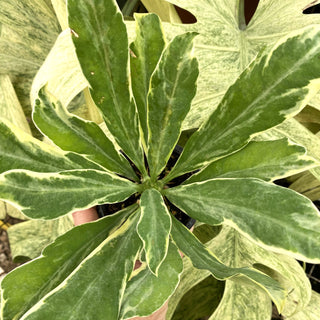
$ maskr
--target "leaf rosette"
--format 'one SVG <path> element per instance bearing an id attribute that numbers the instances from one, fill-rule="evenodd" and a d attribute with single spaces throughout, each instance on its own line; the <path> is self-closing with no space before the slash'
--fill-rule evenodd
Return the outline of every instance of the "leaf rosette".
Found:
<path id="1" fill-rule="evenodd" d="M 316 161 L 307 155 L 304 148 L 285 139 L 269 141 L 250 141 L 258 134 L 276 126 L 297 113 L 320 88 L 319 76 L 320 27 L 306 28 L 287 36 L 249 65 L 227 92 L 217 108 L 188 140 L 174 168 L 168 167 L 168 161 L 182 134 L 182 124 L 187 116 L 196 91 L 198 63 L 193 50 L 194 32 L 183 33 L 167 42 L 159 18 L 154 14 L 136 15 L 136 39 L 130 46 L 123 18 L 114 1 L 70 0 L 68 4 L 69 21 L 78 60 L 90 86 L 90 94 L 107 127 L 112 139 L 96 124 L 72 114 L 43 87 L 34 105 L 33 119 L 39 130 L 59 148 L 49 146 L 25 134 L 5 120 L 0 125 L 0 141 L 5 153 L 1 153 L 0 198 L 14 205 L 31 219 L 53 219 L 97 205 L 119 203 L 134 195 L 138 202 L 114 214 L 70 230 L 44 249 L 41 256 L 10 273 L 2 282 L 2 319 L 126 319 L 136 316 L 147 316 L 161 307 L 177 288 L 183 267 L 179 249 L 190 259 L 196 268 L 207 270 L 218 280 L 226 280 L 237 288 L 250 283 L 256 292 L 272 300 L 281 312 L 286 302 L 286 290 L 274 279 L 256 268 L 250 259 L 240 263 L 225 263 L 174 217 L 173 205 L 194 219 L 213 226 L 224 225 L 254 246 L 311 262 L 320 262 L 320 214 L 310 201 L 297 193 L 275 185 L 271 181 L 317 166 Z M 178 186 L 175 181 L 186 174 L 190 177 Z M 293 52 L 289 67 L 281 62 Z M 135 261 L 139 259 L 143 265 L 134 272 Z"/>

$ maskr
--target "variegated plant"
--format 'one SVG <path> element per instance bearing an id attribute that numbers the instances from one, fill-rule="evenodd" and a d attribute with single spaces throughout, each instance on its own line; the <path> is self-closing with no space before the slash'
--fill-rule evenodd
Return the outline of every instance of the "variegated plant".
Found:
<path id="1" fill-rule="evenodd" d="M 72 212 L 101 204 L 122 202 L 132 195 L 138 199 L 136 203 L 100 220 L 74 228 L 58 238 L 44 250 L 39 258 L 13 271 L 1 283 L 1 319 L 62 319 L 99 319 L 114 320 L 148 315 L 163 305 L 176 289 L 183 267 L 178 248 L 190 259 L 195 267 L 210 273 L 218 280 L 228 279 L 226 293 L 231 295 L 232 289 L 251 288 L 249 297 L 264 297 L 264 302 L 272 300 L 280 312 L 286 305 L 288 292 L 276 280 L 262 272 L 264 265 L 254 269 L 256 258 L 263 250 L 271 255 L 278 253 L 312 262 L 320 262 L 320 214 L 311 202 L 295 192 L 272 184 L 273 180 L 318 165 L 313 159 L 305 155 L 305 149 L 285 139 L 270 141 L 249 141 L 259 134 L 279 124 L 299 111 L 310 97 L 320 89 L 320 27 L 310 27 L 294 33 L 277 43 L 269 52 L 263 53 L 247 68 L 230 88 L 217 108 L 187 142 L 177 164 L 168 172 L 167 163 L 181 133 L 181 125 L 187 114 L 196 91 L 198 65 L 193 53 L 193 41 L 196 33 L 180 34 L 167 43 L 158 17 L 152 14 L 136 16 L 137 37 L 130 47 L 123 18 L 114 0 L 68 0 L 69 22 L 77 55 L 84 74 L 90 84 L 92 98 L 99 110 L 112 137 L 108 137 L 96 124 L 71 114 L 43 88 L 34 104 L 33 119 L 40 131 L 57 145 L 59 149 L 38 141 L 4 120 L 0 125 L 0 145 L 8 151 L 1 157 L 0 198 L 13 204 L 31 219 L 54 219 Z M 214 226 L 223 225 L 222 231 L 209 248 L 179 222 L 170 211 L 169 202 L 199 221 Z M 235 258 L 229 254 L 220 261 L 213 252 L 219 239 L 226 243 L 238 241 L 245 256 Z M 173 179 L 197 171 L 181 185 L 172 187 Z M 142 260 L 142 267 L 133 272 L 136 259 Z M 226 295 L 221 305 L 226 306 L 231 302 Z M 216 311 L 223 315 L 223 307 Z"/>

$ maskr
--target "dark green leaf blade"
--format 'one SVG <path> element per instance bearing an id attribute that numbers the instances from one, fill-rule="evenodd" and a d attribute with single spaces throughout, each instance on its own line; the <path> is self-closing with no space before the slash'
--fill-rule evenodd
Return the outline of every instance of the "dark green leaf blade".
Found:
<path id="1" fill-rule="evenodd" d="M 36 101 L 33 112 L 33 119 L 40 130 L 60 148 L 67 151 L 72 151 L 86 156 L 91 160 L 101 165 L 111 171 L 137 180 L 137 178 L 129 163 L 124 157 L 119 154 L 110 140 L 106 136 L 99 126 L 93 122 L 82 119 L 70 113 L 43 88 L 39 91 L 39 97 Z"/>
<path id="2" fill-rule="evenodd" d="M 83 72 L 91 86 L 91 94 L 94 101 L 97 106 L 101 111 L 107 126 L 121 148 L 126 154 L 136 165 L 140 171 L 146 174 L 144 166 L 144 160 L 140 138 L 138 115 L 135 104 L 131 95 L 129 84 L 129 60 L 128 37 L 122 15 L 114 0 L 107 1 L 91 0 L 68 0 L 69 25 L 73 32 L 73 41 L 75 45 L 78 58 Z"/>
<path id="3" fill-rule="evenodd" d="M 106 171 L 101 166 L 93 162 L 78 154 L 71 152 L 65 152 L 42 142 L 34 138 L 9 122 L 1 118 L 0 123 L 0 173 L 10 170 L 25 168 L 23 169 L 39 172 L 54 172 L 77 169 L 92 169 Z"/>
<path id="4" fill-rule="evenodd" d="M 121 314 L 121 319 L 127 319 L 136 316 L 145 316 L 149 315 L 162 306 L 172 294 L 175 290 L 179 282 L 181 273 L 183 269 L 182 260 L 177 247 L 171 242 L 170 242 L 167 255 L 164 261 L 159 268 L 158 272 L 158 276 L 156 276 L 145 266 L 128 282 L 122 303 Z"/>
<path id="5" fill-rule="evenodd" d="M 97 204 L 112 203 L 123 201 L 138 190 L 138 186 L 128 180 L 120 178 L 107 172 L 92 170 L 76 170 L 64 171 L 56 173 L 40 173 L 24 170 L 11 170 L 0 175 L 0 199 L 7 201 L 20 209 L 26 216 L 36 219 L 53 219 L 77 210 L 89 208 Z"/>
<path id="6" fill-rule="evenodd" d="M 160 193 L 154 189 L 148 189 L 143 192 L 140 200 L 141 212 L 141 216 L 137 227 L 137 231 L 144 245 L 144 249 L 146 254 L 146 261 L 151 271 L 156 275 L 158 274 L 158 270 L 165 258 L 167 254 L 169 243 L 169 238 L 171 227 L 171 217 Z"/>
<path id="7" fill-rule="evenodd" d="M 306 149 L 300 145 L 294 144 L 289 139 L 282 139 L 270 141 L 253 141 L 239 151 L 233 154 L 212 163 L 203 170 L 192 176 L 184 184 L 208 180 L 215 178 L 257 178 L 267 181 L 271 181 L 295 174 L 299 172 L 307 170 L 318 165 L 314 159 L 306 155 Z"/>
<path id="8" fill-rule="evenodd" d="M 106 315 L 110 319 L 118 319 L 120 308 L 120 303 L 124 293 L 125 285 L 131 274 L 139 251 L 141 247 L 141 242 L 136 232 L 136 226 L 138 215 L 134 214 L 117 230 L 113 233 L 90 253 L 65 280 L 43 298 L 28 311 L 22 318 L 28 320 L 52 319 L 59 320 L 98 319 L 105 319 Z"/>
<path id="9" fill-rule="evenodd" d="M 276 305 L 279 310 L 281 310 L 285 297 L 285 292 L 276 281 L 260 272 L 250 268 L 232 268 L 225 265 L 218 260 L 210 250 L 203 245 L 192 233 L 177 220 L 173 218 L 172 225 L 172 236 L 179 249 L 188 257 L 189 257 L 195 268 L 209 270 L 216 279 L 223 280 L 237 276 L 244 276 L 263 289 L 269 295 Z"/>
<path id="10" fill-rule="evenodd" d="M 130 56 L 131 76 L 132 88 L 138 110 L 141 127 L 143 132 L 144 142 L 147 143 L 148 139 L 147 116 L 147 97 L 149 90 L 151 76 L 159 60 L 165 45 L 165 36 L 163 32 L 160 20 L 158 16 L 154 14 L 135 14 L 134 16 L 136 23 L 136 40 L 130 45 L 131 52 Z"/>
<path id="11" fill-rule="evenodd" d="M 268 54 L 262 55 L 245 70 L 227 92 L 218 107 L 196 133 L 192 135 L 185 147 L 183 152 L 175 167 L 166 178 L 167 181 L 184 173 L 189 172 L 207 165 L 216 160 L 234 152 L 245 146 L 252 137 L 259 133 L 279 124 L 299 111 L 320 88 L 319 78 L 320 74 L 319 54 L 320 48 L 320 27 L 312 26 L 290 35 L 277 43 Z"/>
<path id="12" fill-rule="evenodd" d="M 148 140 L 148 151 L 147 155 L 151 179 L 155 180 L 164 168 L 177 142 L 181 132 L 181 125 L 190 108 L 192 100 L 196 92 L 196 82 L 198 74 L 198 61 L 192 56 L 193 46 L 193 40 L 197 33 L 187 33 L 175 37 L 167 46 L 162 55 L 158 65 L 151 77 L 150 90 L 148 96 L 148 116 L 147 118 L 149 131 Z"/>
<path id="13" fill-rule="evenodd" d="M 171 202 L 192 217 L 202 222 L 212 225 L 226 224 L 232 227 L 256 243 L 271 250 L 289 255 L 298 259 L 318 263 L 320 259 L 320 214 L 316 208 L 310 200 L 291 190 L 284 188 L 256 179 L 245 178 L 233 179 L 215 179 L 183 186 L 167 189 L 165 195 Z"/>
<path id="14" fill-rule="evenodd" d="M 4 302 L 0 319 L 7 320 L 17 319 L 48 293 L 61 283 L 64 279 L 68 277 L 71 273 L 82 261 L 87 256 L 106 239 L 108 235 L 114 231 L 127 217 L 137 209 L 136 205 L 128 208 L 114 215 L 109 216 L 94 222 L 76 227 L 58 238 L 50 245 L 43 250 L 41 257 L 13 271 L 5 277 L 1 283 L 2 294 Z M 16 289 L 18 285 L 19 290 Z"/>

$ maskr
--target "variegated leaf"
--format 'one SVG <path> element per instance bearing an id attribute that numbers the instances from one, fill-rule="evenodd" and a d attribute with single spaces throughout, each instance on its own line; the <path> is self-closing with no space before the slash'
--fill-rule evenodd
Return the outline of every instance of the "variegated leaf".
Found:
<path id="1" fill-rule="evenodd" d="M 49 53 L 35 77 L 33 81 L 30 95 L 32 103 L 37 99 L 38 93 L 43 86 L 47 85 L 48 91 L 52 93 L 64 106 L 68 106 L 75 96 L 87 87 L 89 86 L 88 82 L 82 73 L 80 65 L 76 55 L 74 46 L 72 40 L 72 35 L 70 30 L 65 30 L 59 35 Z"/>
<path id="2" fill-rule="evenodd" d="M 256 179 L 249 178 L 227 179 L 215 179 L 167 189 L 164 194 L 171 202 L 193 218 L 211 225 L 225 224 L 233 227 L 238 231 L 256 243 L 270 250 L 290 255 L 295 258 L 316 263 L 320 262 L 320 213 L 310 200 L 291 190 L 284 188 Z"/>
<path id="3" fill-rule="evenodd" d="M 223 320 L 227 319 L 238 320 L 248 319 L 253 320 L 262 320 L 271 319 L 272 307 L 270 299 L 266 293 L 256 287 L 252 287 L 249 283 L 234 283 L 231 281 L 227 281 L 225 286 L 224 293 L 219 305 L 215 311 L 208 320 Z"/>
<path id="4" fill-rule="evenodd" d="M 289 320 L 317 320 L 319 319 L 320 309 L 320 294 L 313 290 L 311 299 L 308 306 L 305 309 L 291 317 L 287 318 Z"/>
<path id="5" fill-rule="evenodd" d="M 271 181 L 295 174 L 302 171 L 312 168 L 320 164 L 320 162 L 318 162 L 306 154 L 306 149 L 300 145 L 294 144 L 285 138 L 280 140 L 266 141 L 255 141 L 251 142 L 245 147 L 239 151 L 231 155 L 214 162 L 198 173 L 192 176 L 184 184 L 208 180 L 215 178 L 249 178 L 247 177 L 258 178 L 267 181 Z"/>
<path id="6" fill-rule="evenodd" d="M 148 95 L 148 113 L 147 120 L 149 132 L 148 139 L 148 151 L 147 155 L 151 179 L 155 180 L 164 168 L 180 136 L 182 122 L 189 110 L 191 103 L 196 91 L 196 81 L 198 74 L 198 64 L 196 58 L 192 56 L 193 40 L 196 34 L 192 33 L 188 33 L 175 37 L 168 45 L 164 51 L 158 64 L 151 78 L 150 87 Z"/>
<path id="7" fill-rule="evenodd" d="M 147 98 L 150 86 L 150 78 L 159 60 L 165 45 L 165 38 L 160 21 L 158 16 L 154 14 L 135 14 L 136 28 L 136 39 L 130 46 L 131 53 L 130 56 L 131 76 L 132 88 L 137 106 L 139 117 L 144 139 L 144 143 L 146 144 L 148 140 L 147 113 Z"/>
<path id="8" fill-rule="evenodd" d="M 182 261 L 177 248 L 172 242 L 170 242 L 167 255 L 165 259 L 158 270 L 158 275 L 156 276 L 148 269 L 146 265 L 143 266 L 138 269 L 136 274 L 131 278 L 127 285 L 122 302 L 121 313 L 121 319 L 127 319 L 136 316 L 145 316 L 149 315 L 162 306 L 172 294 L 175 290 L 179 282 L 181 273 L 183 269 Z"/>
<path id="9" fill-rule="evenodd" d="M 174 23 L 181 23 L 181 20 L 176 10 L 173 5 L 164 0 L 143 0 L 141 1 L 148 11 L 148 12 L 152 12 L 157 14 L 161 19 L 163 21 Z"/>
<path id="10" fill-rule="evenodd" d="M 280 39 L 289 33 L 310 25 L 320 23 L 319 15 L 315 14 L 309 15 L 302 14 L 305 8 L 313 4 L 313 0 L 281 0 L 260 0 L 257 8 L 249 24 L 245 26 L 244 11 L 244 0 L 202 0 L 198 1 L 190 0 L 168 0 L 169 2 L 187 10 L 195 16 L 197 22 L 193 24 L 165 25 L 165 31 L 173 36 L 178 33 L 193 32 L 198 32 L 200 36 L 196 38 L 195 55 L 199 57 L 200 75 L 198 83 L 198 90 L 191 110 L 184 124 L 185 129 L 198 127 L 216 107 L 227 90 L 234 82 L 240 74 L 258 53 L 263 48 L 272 46 Z M 292 56 L 292 52 L 296 52 L 301 49 L 296 49 L 285 57 L 286 62 L 290 63 L 287 57 Z"/>
<path id="11" fill-rule="evenodd" d="M 112 319 L 118 319 L 119 307 L 119 302 L 124 291 L 126 280 L 131 274 L 140 245 L 140 241 L 135 231 L 137 214 L 128 219 L 119 229 L 115 230 L 133 210 L 129 208 L 122 212 L 73 229 L 58 239 L 44 250 L 43 256 L 15 270 L 4 279 L 2 283 L 3 294 L 5 303 L 2 316 L 4 320 L 16 318 L 23 319 L 66 319 L 97 318 L 103 319 L 106 314 Z M 12 295 L 12 289 L 19 283 L 19 295 Z"/>
<path id="12" fill-rule="evenodd" d="M 320 88 L 320 64 L 318 63 L 320 46 L 320 26 L 313 26 L 304 29 L 281 40 L 268 53 L 261 56 L 245 70 L 233 85 L 229 89 L 218 107 L 201 127 L 188 141 L 176 165 L 167 177 L 166 181 L 184 173 L 189 172 L 207 165 L 216 160 L 234 152 L 245 146 L 251 138 L 259 133 L 279 124 L 299 111 L 306 103 Z M 283 56 L 291 58 L 283 60 Z"/>
<path id="13" fill-rule="evenodd" d="M 150 271 L 157 276 L 158 274 L 158 270 L 165 259 L 168 251 L 169 243 L 169 238 L 171 227 L 171 217 L 169 212 L 160 193 L 154 189 L 147 189 L 142 193 L 140 201 L 141 211 L 141 216 L 137 227 L 137 231 L 140 237 L 143 242 L 146 255 L 146 260 Z"/>
<path id="14" fill-rule="evenodd" d="M 72 217 L 68 216 L 64 216 L 57 219 L 51 220 L 36 220 L 32 219 L 24 222 L 12 225 L 7 231 L 10 244 L 11 256 L 14 261 L 24 261 L 38 257 L 41 253 L 44 247 L 45 247 L 51 243 L 59 236 L 71 229 L 74 225 Z"/>
<path id="15" fill-rule="evenodd" d="M 144 165 L 144 158 L 140 138 L 138 115 L 129 85 L 129 60 L 128 39 L 125 25 L 121 13 L 114 0 L 106 1 L 91 0 L 87 1 L 81 0 L 68 0 L 69 24 L 73 31 L 73 40 L 81 67 L 91 87 L 91 94 L 94 101 L 97 106 L 101 111 L 108 128 L 126 155 L 133 161 L 144 176 L 148 175 Z"/>
<path id="16" fill-rule="evenodd" d="M 129 163 L 124 157 L 120 155 L 111 142 L 97 124 L 91 121 L 87 121 L 69 113 L 62 105 L 46 92 L 44 88 L 39 92 L 39 99 L 36 100 L 33 113 L 33 119 L 39 129 L 57 145 L 63 150 L 76 152 L 85 156 L 89 159 L 99 164 L 110 171 L 132 178 L 134 180 L 138 179 Z M 58 132 L 56 128 L 59 128 Z"/>
<path id="17" fill-rule="evenodd" d="M 104 168 L 80 155 L 72 152 L 65 152 L 61 150 L 40 141 L 34 138 L 9 122 L 1 118 L 0 125 L 0 173 L 10 170 L 25 168 L 23 169 L 39 172 L 56 172 L 65 170 L 82 169 L 94 169 L 104 171 Z"/>
<path id="18" fill-rule="evenodd" d="M 236 268 L 229 267 L 218 260 L 216 256 L 179 222 L 173 219 L 172 230 L 172 235 L 173 239 L 179 248 L 185 255 L 189 257 L 195 268 L 209 270 L 216 279 L 221 280 L 225 280 L 237 276 L 236 279 L 243 277 L 250 280 L 253 283 L 257 285 L 269 295 L 279 310 L 281 310 L 285 297 L 285 292 L 275 280 L 260 272 L 247 267 L 240 268 L 234 267 Z"/>
<path id="19" fill-rule="evenodd" d="M 89 208 L 97 204 L 112 203 L 123 201 L 138 190 L 138 186 L 128 180 L 120 178 L 117 176 L 106 172 L 89 169 L 87 170 L 76 170 L 64 171 L 56 173 L 41 173 L 24 170 L 11 170 L 0 175 L 0 199 L 5 200 L 13 204 L 22 211 L 22 213 L 31 218 L 38 219 L 53 219 L 77 210 Z"/>
<path id="20" fill-rule="evenodd" d="M 207 243 L 208 248 L 224 263 L 229 266 L 235 267 L 252 266 L 262 271 L 278 281 L 287 290 L 287 296 L 281 314 L 287 318 L 296 312 L 304 309 L 308 305 L 311 295 L 311 285 L 303 269 L 296 260 L 288 256 L 277 254 L 258 246 L 240 234 L 239 232 L 232 228 L 224 226 L 218 236 Z M 219 308 L 222 309 L 232 309 L 234 304 L 232 301 L 237 300 L 237 313 L 242 314 L 248 312 L 252 312 L 252 318 L 256 315 L 257 317 L 270 311 L 270 301 L 263 295 L 256 290 L 256 288 L 249 287 L 243 283 L 238 283 L 236 278 L 232 281 L 227 281 L 227 288 L 224 293 L 228 296 L 224 297 L 224 301 Z M 252 306 L 248 310 L 247 306 L 252 300 Z M 241 296 L 241 287 L 246 294 Z M 219 309 L 219 314 L 224 314 Z M 224 302 L 228 306 L 222 306 Z M 269 308 L 265 309 L 266 305 Z"/>
<path id="21" fill-rule="evenodd" d="M 0 103 L 0 112 L 1 116 L 11 122 L 16 126 L 25 131 L 26 133 L 31 134 L 30 126 L 27 121 L 23 111 L 20 103 L 17 97 L 9 76 L 7 75 L 0 75 L 0 94 L 1 98 Z"/>

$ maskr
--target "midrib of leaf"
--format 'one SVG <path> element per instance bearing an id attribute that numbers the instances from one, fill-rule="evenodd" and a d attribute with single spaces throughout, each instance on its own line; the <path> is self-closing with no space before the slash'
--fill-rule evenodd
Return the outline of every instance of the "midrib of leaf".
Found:
<path id="1" fill-rule="evenodd" d="M 116 113 L 118 118 L 121 122 L 122 128 L 126 128 L 123 117 L 119 111 L 122 108 L 119 108 L 119 104 L 115 90 L 113 82 L 111 81 L 112 77 L 112 73 L 110 69 L 111 62 L 109 58 L 108 59 L 108 54 L 106 46 L 104 44 L 103 49 L 103 59 L 107 68 L 108 75 L 110 80 L 112 92 L 112 99 L 115 107 L 112 109 L 117 112 Z M 106 30 L 108 31 L 103 31 L 99 22 L 99 20 L 97 17 L 97 12 L 94 7 L 92 7 L 97 25 L 99 30 L 100 43 L 104 43 L 104 37 L 101 35 L 107 35 L 108 34 L 110 29 Z M 130 148 L 131 150 L 135 150 L 135 146 L 133 145 L 131 137 L 128 135 L 128 131 L 126 130 L 122 130 L 125 134 L 126 140 L 126 142 L 130 144 Z M 135 102 L 132 97 L 129 89 L 129 103 L 133 103 L 135 106 Z"/>
<path id="2" fill-rule="evenodd" d="M 178 71 L 177 76 L 173 85 L 173 88 L 170 95 L 171 96 L 167 95 L 167 98 L 168 96 L 170 102 L 167 109 L 166 110 L 164 118 L 164 124 L 162 127 L 164 128 L 168 126 L 166 125 L 169 121 L 169 116 L 171 112 L 172 114 L 172 97 L 174 97 L 176 92 L 177 85 L 179 81 L 176 79 L 180 79 L 181 72 L 181 68 L 180 67 L 183 62 L 184 61 L 180 61 L 178 64 L 178 68 L 177 69 Z M 166 132 L 165 130 L 161 130 L 160 136 L 158 141 L 159 141 L 158 145 L 162 146 L 165 138 L 165 134 Z M 159 159 L 160 149 L 161 148 L 156 148 L 156 158 Z M 161 61 L 161 58 L 158 60 Z M 158 159 L 157 162 L 158 164 Z"/>

